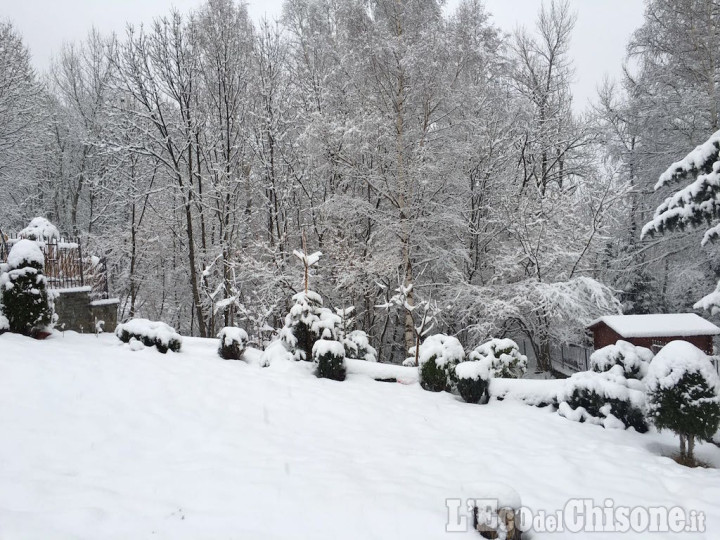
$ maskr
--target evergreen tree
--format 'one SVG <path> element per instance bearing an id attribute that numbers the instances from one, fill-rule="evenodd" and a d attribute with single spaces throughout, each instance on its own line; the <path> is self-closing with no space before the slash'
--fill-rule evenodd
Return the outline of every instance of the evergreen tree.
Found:
<path id="1" fill-rule="evenodd" d="M 53 319 L 53 305 L 46 290 L 46 280 L 43 274 L 44 256 L 35 242 L 28 240 L 20 240 L 11 248 L 8 258 L 8 271 L 0 277 L 0 289 L 2 293 L 2 299 L 4 315 L 8 320 L 10 332 L 30 335 L 49 326 Z"/>
<path id="2" fill-rule="evenodd" d="M 717 131 L 705 142 L 696 148 L 681 160 L 672 164 L 660 177 L 655 186 L 656 191 L 671 184 L 692 179 L 690 183 L 670 196 L 656 209 L 653 219 L 643 227 L 641 237 L 646 237 L 671 231 L 682 230 L 710 225 L 703 235 L 702 245 L 720 238 L 720 131 Z M 694 304 L 695 309 L 707 309 L 714 313 L 720 310 L 720 283 L 718 289 Z"/>
<path id="3" fill-rule="evenodd" d="M 720 398 L 717 393 L 720 388 L 720 379 L 706 355 L 690 343 L 683 341 L 673 341 L 664 347 L 652 361 L 646 381 L 648 389 L 648 415 L 658 429 L 670 429 L 680 436 L 680 460 L 684 463 L 694 465 L 694 447 L 696 437 L 707 441 L 715 434 L 720 424 Z"/>

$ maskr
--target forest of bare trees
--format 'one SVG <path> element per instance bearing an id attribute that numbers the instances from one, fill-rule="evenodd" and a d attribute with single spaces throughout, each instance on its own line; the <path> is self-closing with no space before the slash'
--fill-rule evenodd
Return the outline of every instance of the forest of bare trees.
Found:
<path id="1" fill-rule="evenodd" d="M 542 366 L 553 343 L 582 343 L 584 324 L 601 314 L 687 311 L 718 282 L 720 267 L 715 246 L 700 247 L 701 230 L 640 240 L 640 230 L 669 191 L 652 191 L 662 171 L 717 130 L 720 99 L 720 3 L 716 0 L 647 0 L 645 23 L 632 35 L 622 79 L 601 84 L 592 106 L 582 113 L 573 103 L 572 8 L 566 1 L 545 3 L 534 26 L 507 35 L 491 24 L 481 0 L 465 0 L 450 14 L 435 0 L 286 0 L 280 21 L 254 23 L 243 6 L 231 0 L 208 0 L 196 12 L 169 14 L 123 35 L 107 36 L 90 29 L 84 42 L 65 45 L 46 74 L 35 73 L 22 37 L 11 21 L 0 22 L 0 230 L 19 230 L 34 216 L 48 217 L 63 233 L 80 236 L 94 254 L 108 259 L 112 291 L 121 298 L 121 318 L 140 316 L 166 321 L 189 335 L 214 336 L 225 325 L 240 325 L 257 341 L 268 339 L 287 313 L 291 296 L 303 288 L 303 268 L 292 254 L 306 239 L 307 249 L 324 253 L 309 280 L 330 307 L 355 309 L 357 327 L 367 331 L 381 358 L 400 360 L 415 343 L 417 330 L 426 322 L 473 345 L 490 336 L 525 336 Z"/>

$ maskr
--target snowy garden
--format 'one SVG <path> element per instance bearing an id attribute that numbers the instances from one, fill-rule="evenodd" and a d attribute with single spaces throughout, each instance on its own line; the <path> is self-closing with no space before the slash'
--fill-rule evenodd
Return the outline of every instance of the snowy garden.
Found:
<path id="1" fill-rule="evenodd" d="M 44 74 L 38 71 L 24 37 L 12 20 L 0 23 L 0 539 L 95 538 L 401 539 L 474 538 L 517 540 L 607 537 L 717 539 L 720 535 L 720 185 L 720 6 L 704 0 L 645 0 L 642 23 L 628 35 L 620 78 L 600 81 L 586 105 L 574 100 L 573 36 L 578 18 L 574 3 L 550 0 L 538 4 L 535 19 L 508 32 L 495 23 L 489 4 L 473 0 L 283 0 L 278 21 L 253 21 L 245 4 L 233 0 L 202 0 L 186 13 L 174 10 L 116 35 L 94 30 L 83 41 L 63 46 Z M 600 3 L 576 3 L 585 16 Z"/>

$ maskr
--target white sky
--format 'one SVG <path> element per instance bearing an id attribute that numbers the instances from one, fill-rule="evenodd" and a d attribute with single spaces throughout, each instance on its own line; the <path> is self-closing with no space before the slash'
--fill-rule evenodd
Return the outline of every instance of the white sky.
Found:
<path id="1" fill-rule="evenodd" d="M 0 18 L 11 20 L 22 34 L 32 53 L 35 65 L 41 71 L 47 68 L 53 54 L 57 53 L 64 42 L 80 40 L 86 36 L 89 29 L 94 26 L 104 33 L 115 32 L 123 34 L 126 22 L 137 24 L 167 13 L 172 5 L 184 13 L 201 4 L 203 0 L 0 0 Z M 616 77 L 620 75 L 627 42 L 631 32 L 641 24 L 644 5 L 643 0 L 571 0 L 571 5 L 578 17 L 571 50 L 576 70 L 574 89 L 576 107 L 581 110 L 595 94 L 595 89 L 605 75 Z M 519 25 L 532 25 L 542 0 L 484 0 L 497 25 L 509 32 Z M 271 17 L 279 16 L 283 0 L 249 0 L 250 15 L 257 20 L 266 14 Z M 459 0 L 447 0 L 447 8 L 452 10 Z"/>

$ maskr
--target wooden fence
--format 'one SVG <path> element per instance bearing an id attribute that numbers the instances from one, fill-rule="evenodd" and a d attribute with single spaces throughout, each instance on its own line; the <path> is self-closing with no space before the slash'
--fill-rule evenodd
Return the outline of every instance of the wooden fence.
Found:
<path id="1" fill-rule="evenodd" d="M 91 287 L 91 299 L 106 299 L 108 295 L 108 287 L 107 266 L 104 258 L 90 257 L 83 257 L 82 245 L 79 238 L 69 240 L 61 238 L 37 242 L 45 258 L 44 272 L 49 289 L 64 289 L 84 287 Z M 0 263 L 7 262 L 7 258 L 12 245 L 20 239 L 16 235 L 7 237 L 0 237 Z"/>

